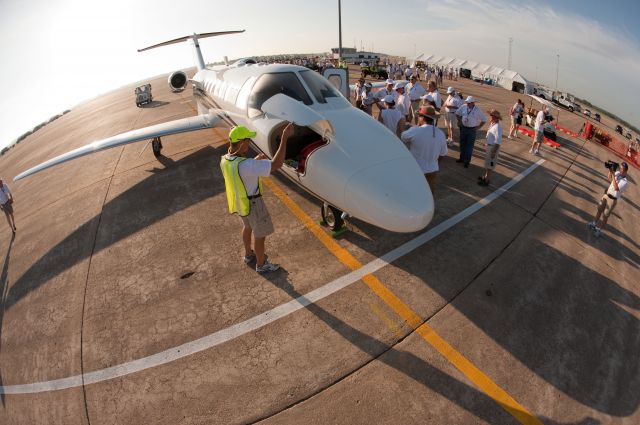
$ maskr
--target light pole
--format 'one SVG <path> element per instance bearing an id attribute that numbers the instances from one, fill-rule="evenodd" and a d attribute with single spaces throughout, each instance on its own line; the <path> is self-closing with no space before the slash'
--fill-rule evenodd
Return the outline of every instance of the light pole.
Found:
<path id="1" fill-rule="evenodd" d="M 556 78 L 556 82 L 555 87 L 556 93 L 558 90 L 558 84 L 559 68 L 559 64 L 560 56 L 561 55 L 557 54 L 557 61 Z"/>
<path id="2" fill-rule="evenodd" d="M 342 40 L 341 21 L 341 0 L 338 0 L 338 4 L 339 22 L 339 56 L 338 60 L 339 64 L 341 63 L 342 59 Z"/>

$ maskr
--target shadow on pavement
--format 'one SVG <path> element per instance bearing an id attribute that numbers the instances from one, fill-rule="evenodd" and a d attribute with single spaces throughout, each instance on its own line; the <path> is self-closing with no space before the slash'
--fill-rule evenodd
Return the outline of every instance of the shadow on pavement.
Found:
<path id="1" fill-rule="evenodd" d="M 215 149 L 208 145 L 177 161 L 164 157 L 159 160 L 166 168 L 153 170 L 149 176 L 105 204 L 100 213 L 81 225 L 39 259 L 21 276 L 17 279 L 8 292 L 4 305 L 5 309 L 9 309 L 27 294 L 49 280 L 87 258 L 91 253 L 82 247 L 87 245 L 92 246 L 95 237 L 95 245 L 94 254 L 127 237 L 163 219 L 224 191 L 224 183 L 221 176 L 214 176 L 212 166 L 216 165 L 225 148 Z M 114 223 L 100 222 L 100 216 L 113 218 Z M 100 226 L 97 232 L 92 231 L 99 222 Z"/>
<path id="2" fill-rule="evenodd" d="M 2 348 L 2 334 L 4 313 L 6 309 L 5 301 L 6 299 L 9 285 L 8 278 L 8 270 L 10 257 L 13 244 L 16 234 L 12 232 L 12 235 L 3 264 L 2 271 L 0 277 L 0 294 L 1 298 L 0 319 L 0 353 Z M 3 392 L 0 396 L 3 407 L 5 407 L 5 395 Z M 0 367 L 0 387 L 3 387 L 2 371 Z"/>

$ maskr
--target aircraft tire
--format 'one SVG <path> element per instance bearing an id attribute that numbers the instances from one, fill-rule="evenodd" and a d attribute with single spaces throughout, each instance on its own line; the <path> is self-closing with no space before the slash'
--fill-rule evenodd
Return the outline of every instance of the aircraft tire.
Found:
<path id="1" fill-rule="evenodd" d="M 322 218 L 331 231 L 335 231 L 339 230 L 343 227 L 344 223 L 341 217 L 342 211 L 328 204 L 324 203 L 321 209 Z"/>

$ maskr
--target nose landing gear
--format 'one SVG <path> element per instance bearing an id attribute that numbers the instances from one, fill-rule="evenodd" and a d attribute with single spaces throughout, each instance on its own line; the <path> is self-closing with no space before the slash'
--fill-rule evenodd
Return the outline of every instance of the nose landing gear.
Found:
<path id="1" fill-rule="evenodd" d="M 332 236 L 335 237 L 347 231 L 347 227 L 345 225 L 345 221 L 347 214 L 340 210 L 324 202 L 321 208 L 321 214 L 323 222 L 322 224 L 328 227 L 332 232 Z"/>

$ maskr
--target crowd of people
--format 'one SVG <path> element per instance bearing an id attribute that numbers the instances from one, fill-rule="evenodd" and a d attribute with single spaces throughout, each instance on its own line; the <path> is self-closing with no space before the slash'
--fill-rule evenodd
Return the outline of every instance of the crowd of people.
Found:
<path id="1" fill-rule="evenodd" d="M 375 104 L 379 111 L 378 120 L 399 138 L 407 147 L 418 163 L 432 192 L 435 191 L 439 164 L 448 153 L 448 148 L 454 145 L 455 128 L 458 128 L 459 156 L 456 162 L 468 168 L 472 157 L 478 130 L 488 124 L 486 132 L 483 174 L 478 177 L 478 186 L 488 186 L 497 164 L 503 137 L 502 114 L 494 108 L 488 112 L 489 119 L 477 105 L 473 96 L 464 97 L 450 85 L 446 90 L 447 98 L 443 101 L 437 87 L 437 78 L 428 80 L 426 89 L 420 84 L 418 72 L 409 74 L 409 82 L 387 79 L 385 88 L 377 92 L 372 91 L 372 84 L 360 78 L 354 91 L 355 105 L 373 117 Z M 610 186 L 598 205 L 596 216 L 589 224 L 595 235 L 600 236 L 610 215 L 627 184 L 626 174 L 628 169 L 627 162 L 621 162 L 619 171 L 609 170 Z M 546 105 L 535 115 L 533 140 L 529 151 L 531 155 L 538 156 L 544 137 L 545 126 L 549 126 L 553 120 L 550 108 Z M 524 103 L 519 99 L 508 111 L 511 122 L 507 139 L 518 138 L 519 129 L 525 113 Z M 446 134 L 438 127 L 438 119 L 443 115 Z"/>

